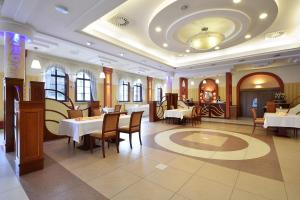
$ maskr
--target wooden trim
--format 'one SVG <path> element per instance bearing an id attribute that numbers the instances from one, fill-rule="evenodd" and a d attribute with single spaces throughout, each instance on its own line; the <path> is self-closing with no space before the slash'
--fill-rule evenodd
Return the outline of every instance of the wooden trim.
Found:
<path id="1" fill-rule="evenodd" d="M 189 99 L 188 98 L 188 79 L 186 78 L 180 77 L 179 80 L 179 92 L 180 100 Z M 185 87 L 182 87 L 182 84 L 184 81 Z M 183 98 L 184 95 L 184 99 Z"/>
<path id="2" fill-rule="evenodd" d="M 237 85 L 236 92 L 236 100 L 238 108 L 238 116 L 240 116 L 240 94 L 241 88 L 240 90 L 241 85 L 245 79 L 246 79 L 252 76 L 257 75 L 267 75 L 272 77 L 275 78 L 275 79 L 278 83 L 280 87 L 280 91 L 283 92 L 284 92 L 284 84 L 281 78 L 277 75 L 273 73 L 269 72 L 253 72 L 255 73 L 251 73 L 244 76 L 240 79 Z"/>
<path id="3" fill-rule="evenodd" d="M 153 78 L 151 77 L 147 77 L 147 102 L 149 105 L 149 102 L 153 100 Z"/>
<path id="4" fill-rule="evenodd" d="M 105 67 L 103 67 L 103 72 L 105 73 L 104 86 L 104 106 L 112 107 L 112 75 L 113 69 Z"/>

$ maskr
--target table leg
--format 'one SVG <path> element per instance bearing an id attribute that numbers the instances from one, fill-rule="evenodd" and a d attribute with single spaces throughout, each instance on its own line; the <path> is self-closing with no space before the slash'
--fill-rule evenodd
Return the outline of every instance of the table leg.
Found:
<path id="1" fill-rule="evenodd" d="M 81 150 L 88 151 L 90 148 L 90 135 L 84 135 L 83 138 L 83 144 L 77 147 L 77 148 Z M 99 145 L 97 145 L 94 141 L 93 148 L 97 148 L 101 146 Z"/>

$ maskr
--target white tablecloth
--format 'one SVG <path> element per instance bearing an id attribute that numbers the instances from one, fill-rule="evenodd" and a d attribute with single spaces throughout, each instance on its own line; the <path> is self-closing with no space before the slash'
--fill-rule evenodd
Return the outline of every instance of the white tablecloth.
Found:
<path id="1" fill-rule="evenodd" d="M 184 116 L 190 116 L 192 112 L 192 108 L 188 109 L 177 109 L 169 110 L 165 110 L 164 114 L 164 118 L 176 118 L 183 119 Z"/>
<path id="2" fill-rule="evenodd" d="M 83 121 L 77 121 L 74 119 L 66 119 L 61 121 L 59 125 L 59 129 L 58 134 L 61 135 L 66 135 L 72 137 L 74 141 L 79 142 L 80 137 L 89 133 L 97 131 L 102 131 L 103 117 L 99 119 L 98 119 Z M 129 126 L 130 120 L 130 115 L 121 115 L 119 121 L 119 127 L 125 126 Z"/>
<path id="3" fill-rule="evenodd" d="M 265 119 L 264 124 L 264 128 L 271 127 L 285 127 L 296 128 L 300 128 L 300 115 L 290 114 L 284 115 L 280 115 L 277 113 L 265 113 L 264 117 Z"/>
<path id="4" fill-rule="evenodd" d="M 104 107 L 103 110 L 104 113 L 110 113 L 114 112 L 115 109 L 110 107 Z"/>

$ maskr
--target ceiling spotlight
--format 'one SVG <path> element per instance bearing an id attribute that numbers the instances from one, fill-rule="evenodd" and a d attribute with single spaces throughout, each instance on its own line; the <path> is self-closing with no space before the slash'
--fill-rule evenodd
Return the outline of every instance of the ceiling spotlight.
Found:
<path id="1" fill-rule="evenodd" d="M 162 31 L 161 27 L 156 27 L 155 30 L 157 32 L 161 32 Z"/>
<path id="2" fill-rule="evenodd" d="M 215 80 L 216 84 L 219 84 L 220 83 L 219 79 L 217 79 Z"/>
<path id="3" fill-rule="evenodd" d="M 168 47 L 168 44 L 167 43 L 163 43 L 163 47 Z"/>
<path id="4" fill-rule="evenodd" d="M 88 46 L 91 46 L 92 44 L 92 42 L 86 42 L 87 47 Z"/>
<path id="5" fill-rule="evenodd" d="M 186 49 L 185 51 L 186 53 L 190 53 L 190 49 Z"/>
<path id="6" fill-rule="evenodd" d="M 217 46 L 213 49 L 218 50 L 221 48 L 218 46 Z"/>
<path id="7" fill-rule="evenodd" d="M 268 16 L 268 14 L 266 13 L 261 13 L 259 16 L 260 19 L 262 20 L 267 18 Z"/>
<path id="8" fill-rule="evenodd" d="M 233 0 L 233 3 L 237 4 L 241 2 L 243 0 Z"/>
<path id="9" fill-rule="evenodd" d="M 246 36 L 245 34 L 245 39 L 250 39 L 251 38 L 251 34 L 247 34 Z"/>
<path id="10" fill-rule="evenodd" d="M 122 57 L 124 56 L 124 53 L 122 53 L 118 54 Z"/>
<path id="11" fill-rule="evenodd" d="M 56 11 L 60 13 L 65 15 L 69 14 L 69 10 L 64 6 L 60 5 L 56 5 L 55 8 Z"/>
<path id="12" fill-rule="evenodd" d="M 194 85 L 194 81 L 191 81 L 191 85 L 193 86 Z"/>

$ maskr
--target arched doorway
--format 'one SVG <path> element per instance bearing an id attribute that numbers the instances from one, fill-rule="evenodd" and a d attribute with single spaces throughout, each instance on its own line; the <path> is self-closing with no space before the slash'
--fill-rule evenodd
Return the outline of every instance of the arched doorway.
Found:
<path id="1" fill-rule="evenodd" d="M 284 92 L 284 86 L 283 82 L 280 77 L 272 73 L 268 72 L 257 72 L 246 75 L 240 79 L 237 85 L 237 105 L 239 109 L 239 116 L 247 117 L 251 117 L 250 108 L 256 106 L 257 110 L 258 117 L 263 117 L 263 109 L 267 101 L 273 100 L 276 92 Z"/>

